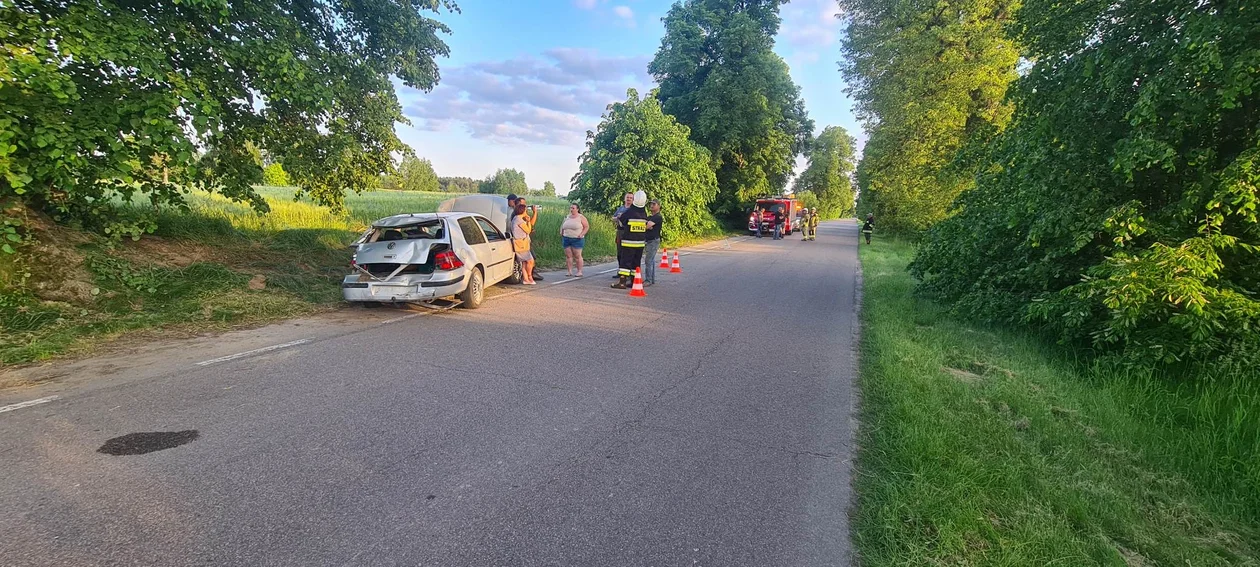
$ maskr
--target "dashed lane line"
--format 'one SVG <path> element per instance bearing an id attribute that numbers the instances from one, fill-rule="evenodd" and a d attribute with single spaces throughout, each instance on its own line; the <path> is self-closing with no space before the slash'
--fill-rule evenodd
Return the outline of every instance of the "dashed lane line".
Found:
<path id="1" fill-rule="evenodd" d="M 309 343 L 313 339 L 307 338 L 276 345 L 269 346 L 242 352 L 200 362 L 194 363 L 198 366 L 207 366 L 230 361 L 246 357 Z"/>
<path id="2" fill-rule="evenodd" d="M 16 410 L 34 406 L 50 402 L 59 399 L 59 396 L 54 395 L 27 401 L 0 407 L 0 413 L 3 413 Z"/>

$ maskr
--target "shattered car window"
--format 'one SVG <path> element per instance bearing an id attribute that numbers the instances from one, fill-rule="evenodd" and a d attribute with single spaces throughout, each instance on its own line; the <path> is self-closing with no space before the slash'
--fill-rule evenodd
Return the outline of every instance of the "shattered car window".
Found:
<path id="1" fill-rule="evenodd" d="M 414 225 L 395 227 L 377 227 L 369 242 L 408 240 L 429 239 L 439 240 L 444 238 L 444 227 L 441 221 L 436 219 Z"/>

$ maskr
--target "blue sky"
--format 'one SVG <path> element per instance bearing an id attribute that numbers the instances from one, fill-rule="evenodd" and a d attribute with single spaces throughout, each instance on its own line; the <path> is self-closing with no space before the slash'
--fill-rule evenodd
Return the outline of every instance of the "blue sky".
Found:
<path id="1" fill-rule="evenodd" d="M 399 85 L 399 98 L 412 125 L 397 125 L 400 138 L 433 163 L 439 175 L 483 178 L 500 168 L 512 167 L 524 172 L 530 187 L 541 187 L 544 181 L 553 181 L 561 194 L 567 191 L 585 142 L 585 131 L 595 129 L 606 104 L 624 99 L 627 87 L 644 93 L 655 85 L 645 70 L 663 36 L 662 18 L 673 2 L 668 0 L 458 0 L 462 13 L 437 16 L 453 30 L 445 39 L 452 56 L 438 61 L 443 79 L 434 91 L 425 93 Z M 788 63 L 819 132 L 826 125 L 842 125 L 862 143 L 862 137 L 838 70 L 840 24 L 834 0 L 794 0 L 781 9 L 783 21 L 775 49 Z"/>

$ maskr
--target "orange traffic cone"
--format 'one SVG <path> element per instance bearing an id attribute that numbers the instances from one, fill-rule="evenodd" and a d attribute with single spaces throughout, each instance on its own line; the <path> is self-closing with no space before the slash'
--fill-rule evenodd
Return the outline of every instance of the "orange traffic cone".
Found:
<path id="1" fill-rule="evenodd" d="M 640 269 L 636 267 L 635 275 L 630 293 L 628 294 L 632 297 L 645 297 L 646 295 L 642 281 Z"/>
<path id="2" fill-rule="evenodd" d="M 672 273 L 681 273 L 682 271 L 679 261 L 679 254 L 677 250 L 676 250 L 673 258 L 673 262 L 670 271 Z"/>
<path id="3" fill-rule="evenodd" d="M 669 268 L 670 266 L 668 260 L 668 250 L 662 250 L 662 255 L 660 263 L 658 268 Z"/>

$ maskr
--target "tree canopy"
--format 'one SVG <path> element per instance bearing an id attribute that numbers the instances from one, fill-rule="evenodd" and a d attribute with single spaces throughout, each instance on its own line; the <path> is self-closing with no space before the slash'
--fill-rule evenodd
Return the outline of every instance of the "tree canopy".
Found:
<path id="1" fill-rule="evenodd" d="M 966 313 L 994 321 L 1039 323 L 1066 341 L 1122 355 L 1137 364 L 1205 362 L 1253 372 L 1260 360 L 1260 222 L 1260 112 L 1260 12 L 1237 3 L 1127 1 L 1062 3 L 1051 0 L 1025 0 L 1014 29 L 1032 64 L 1010 92 L 1015 111 L 1011 125 L 967 156 L 977 164 L 976 186 L 958 199 L 956 215 L 932 227 L 912 266 L 924 291 Z"/>
<path id="2" fill-rule="evenodd" d="M 476 193 L 480 191 L 481 181 L 467 177 L 438 177 L 439 191 L 443 192 L 458 193 Z"/>
<path id="3" fill-rule="evenodd" d="M 387 175 L 382 179 L 381 188 L 391 190 L 435 192 L 440 190 L 439 179 L 429 159 L 418 158 L 414 155 L 406 154 L 402 159 L 395 173 Z"/>
<path id="4" fill-rule="evenodd" d="M 836 218 L 853 212 L 854 204 L 853 184 L 850 175 L 854 172 L 855 141 L 842 126 L 829 126 L 814 140 L 808 155 L 808 166 L 797 179 L 794 185 L 794 193 L 807 192 L 817 199 L 817 205 L 807 205 L 811 207 L 818 206 L 821 218 Z"/>
<path id="5" fill-rule="evenodd" d="M 0 198 L 16 198 L 61 220 L 103 225 L 119 222 L 109 205 L 112 198 L 146 198 L 156 205 L 182 203 L 181 192 L 191 187 L 213 190 L 265 210 L 266 204 L 250 187 L 262 174 L 246 146 L 251 142 L 275 158 L 303 191 L 322 204 L 339 206 L 345 190 L 369 188 L 391 164 L 390 153 L 404 148 L 394 133 L 394 122 L 405 121 L 390 79 L 428 92 L 440 79 L 435 59 L 449 53 L 439 36 L 449 29 L 423 13 L 459 9 L 449 0 L 298 3 L 274 0 L 230 0 L 47 2 L 19 0 L 0 3 L 0 188 Z M 211 149 L 213 159 L 196 159 L 201 151 Z"/>
<path id="6" fill-rule="evenodd" d="M 590 211 L 611 213 L 621 204 L 625 193 L 642 189 L 652 198 L 660 200 L 666 220 L 661 237 L 671 242 L 680 237 L 698 234 L 716 226 L 708 207 L 717 195 L 717 183 L 707 150 L 688 139 L 689 129 L 664 113 L 658 100 L 651 96 L 640 99 L 636 90 L 629 89 L 626 101 L 610 105 L 596 132 L 588 132 L 586 150 L 579 159 L 579 171 L 574 177 L 568 198 Z"/>
<path id="7" fill-rule="evenodd" d="M 649 70 L 661 86 L 657 95 L 665 112 L 690 129 L 691 139 L 710 151 L 720 189 L 713 211 L 728 217 L 740 215 L 756 197 L 782 192 L 791 176 L 795 156 L 807 148 L 813 129 L 797 86 L 793 83 L 786 63 L 772 50 L 780 22 L 779 7 L 786 0 L 688 0 L 674 4 L 664 19 L 666 32 Z"/>
<path id="8" fill-rule="evenodd" d="M 932 0 L 839 0 L 848 23 L 843 49 L 842 69 L 859 114 L 869 133 L 858 178 L 864 210 L 874 210 L 883 229 L 922 230 L 948 216 L 952 201 L 973 182 L 974 167 L 957 158 L 965 145 L 1004 127 L 1013 111 L 1004 98 L 1007 86 L 1016 77 L 1015 68 L 1019 54 L 1017 43 L 1006 34 L 1020 0 L 965 0 L 943 3 Z"/>
<path id="9" fill-rule="evenodd" d="M 480 188 L 481 193 L 526 195 L 530 191 L 526 182 L 524 173 L 514 169 L 507 168 L 505 169 L 500 169 L 494 174 L 488 177 L 481 183 Z"/>

